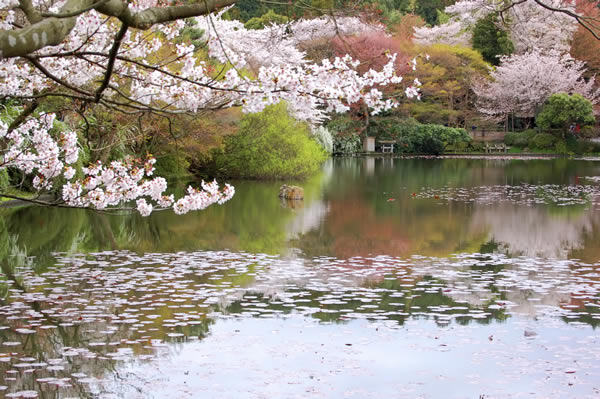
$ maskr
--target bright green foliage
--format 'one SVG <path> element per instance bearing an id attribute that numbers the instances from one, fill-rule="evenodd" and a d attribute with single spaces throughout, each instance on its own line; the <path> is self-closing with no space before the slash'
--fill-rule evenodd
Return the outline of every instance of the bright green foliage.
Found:
<path id="1" fill-rule="evenodd" d="M 595 122 L 592 103 L 579 94 L 570 95 L 563 93 L 557 93 L 550 96 L 544 105 L 542 111 L 536 116 L 536 123 L 541 129 L 558 128 L 562 128 L 565 133 L 571 124 L 588 125 L 593 125 Z"/>
<path id="2" fill-rule="evenodd" d="M 473 48 L 479 51 L 486 61 L 494 65 L 499 65 L 499 56 L 511 54 L 514 50 L 514 46 L 507 32 L 497 28 L 498 18 L 496 14 L 492 13 L 478 21 L 474 27 L 472 39 Z"/>
<path id="3" fill-rule="evenodd" d="M 10 182 L 8 172 L 6 169 L 0 169 L 0 192 L 8 188 L 10 184 Z"/>
<path id="4" fill-rule="evenodd" d="M 262 113 L 248 114 L 242 118 L 238 133 L 225 138 L 223 148 L 213 152 L 213 160 L 215 172 L 230 177 L 264 179 L 305 178 L 317 172 L 321 164 L 327 157 L 326 153 L 318 143 L 312 139 L 309 127 L 305 124 L 298 122 L 287 113 L 287 108 L 283 102 L 266 108 Z"/>
<path id="5" fill-rule="evenodd" d="M 548 133 L 537 133 L 530 141 L 530 145 L 535 148 L 542 149 L 546 149 L 553 148 L 556 142 L 557 142 L 557 138 L 553 135 Z"/>
<path id="6" fill-rule="evenodd" d="M 446 23 L 449 22 L 450 18 L 450 16 L 451 15 L 447 14 L 441 10 L 437 9 L 439 10 L 436 10 L 437 14 L 438 23 L 441 25 Z"/>
<path id="7" fill-rule="evenodd" d="M 253 29 L 257 30 L 262 29 L 266 26 L 273 24 L 285 24 L 290 20 L 285 16 L 277 14 L 271 9 L 264 14 L 260 17 L 256 17 L 252 18 L 244 24 L 246 29 Z"/>

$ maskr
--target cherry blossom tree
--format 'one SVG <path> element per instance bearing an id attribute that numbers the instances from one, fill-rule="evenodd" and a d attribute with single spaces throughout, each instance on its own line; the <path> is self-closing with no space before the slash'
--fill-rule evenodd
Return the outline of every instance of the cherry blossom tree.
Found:
<path id="1" fill-rule="evenodd" d="M 451 17 L 447 23 L 439 26 L 416 28 L 415 33 L 415 41 L 421 44 L 432 44 L 437 43 L 469 45 L 471 41 L 472 30 L 477 22 L 491 13 L 497 13 L 500 18 L 500 28 L 507 30 L 518 54 L 522 54 L 535 48 L 567 52 L 573 33 L 577 28 L 577 23 L 587 23 L 576 11 L 574 6 L 570 1 L 560 0 L 549 0 L 544 2 L 533 0 L 502 2 L 491 0 L 462 0 L 444 9 Z"/>
<path id="2" fill-rule="evenodd" d="M 154 209 L 172 208 L 179 214 L 229 200 L 235 191 L 229 184 L 219 191 L 217 183 L 202 183 L 202 189 L 189 188 L 187 195 L 177 200 L 164 194 L 167 187 L 165 178 L 153 177 L 155 159 L 150 154 L 144 159 L 129 158 L 105 164 L 100 162 L 84 167 L 78 167 L 79 147 L 76 131 L 58 128 L 56 114 L 42 105 L 49 99 L 69 100 L 81 116 L 90 105 L 101 106 L 112 112 L 165 114 L 183 112 L 195 112 L 239 105 L 246 112 L 257 112 L 274 103 L 285 100 L 298 119 L 317 124 L 324 120 L 329 112 L 345 112 L 354 103 L 362 101 L 375 113 L 398 105 L 395 99 L 386 99 L 377 87 L 401 83 L 394 67 L 396 55 L 388 54 L 388 62 L 378 71 L 370 70 L 361 75 L 356 69 L 360 62 L 346 56 L 311 64 L 295 46 L 305 37 L 321 30 L 326 36 L 352 25 L 351 20 L 340 25 L 334 20 L 300 21 L 288 35 L 281 26 L 272 26 L 258 32 L 260 41 L 236 22 L 222 20 L 221 13 L 208 15 L 213 10 L 231 4 L 232 0 L 211 1 L 188 5 L 152 0 L 125 2 L 118 0 L 70 0 L 53 3 L 25 0 L 0 0 L 2 20 L 0 27 L 0 96 L 5 100 L 17 101 L 23 106 L 20 115 L 0 124 L 0 169 L 13 168 L 34 176 L 32 185 L 40 191 L 60 188 L 61 198 L 55 201 L 29 200 L 41 204 L 100 209 L 119 209 L 125 201 L 136 201 L 138 212 L 147 216 Z M 185 18 L 198 17 L 207 43 L 208 55 L 220 61 L 217 67 L 198 56 L 198 50 L 192 43 L 180 40 Z M 254 72 L 244 72 L 243 68 L 253 63 Z M 408 87 L 407 95 L 417 94 L 414 88 Z M 380 29 L 359 25 L 358 29 Z M 270 54 L 262 61 L 258 55 Z"/>
<path id="3" fill-rule="evenodd" d="M 543 53 L 539 50 L 535 50 L 522 55 L 514 55 L 501 58 L 501 64 L 491 74 L 491 81 L 481 80 L 472 86 L 477 96 L 477 107 L 479 111 L 492 118 L 501 119 L 510 114 L 519 117 L 533 117 L 539 112 L 543 103 L 554 93 L 578 93 L 595 104 L 600 102 L 600 90 L 594 88 L 594 79 L 584 80 L 582 76 L 585 70 L 585 66 L 583 62 L 575 60 L 568 55 L 562 55 L 557 51 L 551 51 Z"/>

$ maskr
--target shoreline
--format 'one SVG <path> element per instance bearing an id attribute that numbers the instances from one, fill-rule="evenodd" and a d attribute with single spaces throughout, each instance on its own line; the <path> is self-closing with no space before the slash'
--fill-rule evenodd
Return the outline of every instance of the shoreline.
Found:
<path id="1" fill-rule="evenodd" d="M 333 155 L 333 157 L 355 156 L 358 157 L 375 157 L 401 159 L 423 158 L 440 159 L 465 158 L 472 159 L 521 159 L 525 160 L 546 159 L 557 159 L 561 158 L 573 160 L 600 161 L 600 156 L 584 156 L 572 156 L 560 154 L 548 154 L 526 153 L 449 153 L 440 155 L 420 154 L 395 154 L 375 152 L 371 152 L 367 153 L 363 152 L 352 155 Z"/>

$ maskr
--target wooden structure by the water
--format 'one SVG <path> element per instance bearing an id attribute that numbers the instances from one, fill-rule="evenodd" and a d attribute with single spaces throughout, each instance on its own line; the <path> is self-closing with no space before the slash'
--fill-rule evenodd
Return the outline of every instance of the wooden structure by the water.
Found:
<path id="1" fill-rule="evenodd" d="M 488 145 L 490 144 L 486 142 L 485 146 L 484 148 L 486 153 L 501 152 L 502 152 L 506 153 L 511 147 L 506 146 L 504 143 L 498 144 Z"/>
<path id="2" fill-rule="evenodd" d="M 394 146 L 397 142 L 394 140 L 379 140 L 378 142 L 380 146 L 382 154 L 383 153 L 393 153 L 394 151 Z"/>

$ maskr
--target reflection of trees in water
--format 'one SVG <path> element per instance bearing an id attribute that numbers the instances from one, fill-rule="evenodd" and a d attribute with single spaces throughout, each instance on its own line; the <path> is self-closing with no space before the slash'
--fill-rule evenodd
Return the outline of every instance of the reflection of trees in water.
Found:
<path id="1" fill-rule="evenodd" d="M 131 360 L 132 355 L 141 360 L 154 357 L 156 343 L 164 338 L 166 327 L 160 328 L 160 321 L 143 320 L 144 316 L 159 314 L 159 320 L 175 319 L 179 303 L 168 296 L 164 298 L 154 298 L 155 301 L 164 301 L 164 306 L 158 309 L 146 307 L 149 303 L 140 287 L 132 286 L 98 296 L 98 281 L 88 272 L 69 274 L 80 269 L 73 265 L 71 270 L 66 266 L 44 271 L 43 278 L 31 272 L 40 268 L 30 266 L 25 268 L 19 267 L 17 262 L 7 262 L 6 258 L 0 261 L 1 270 L 5 280 L 3 285 L 7 287 L 7 296 L 0 299 L 0 377 L 12 392 L 34 390 L 49 398 L 69 396 L 80 397 L 91 397 L 98 378 L 103 378 L 108 374 L 112 375 L 119 360 Z M 174 327 L 183 336 L 206 336 L 211 319 L 194 315 L 196 322 Z M 190 276 L 195 283 L 206 282 L 206 276 Z M 107 281 L 108 288 L 117 281 Z"/>
<path id="2" fill-rule="evenodd" d="M 440 206 L 433 200 L 414 200 L 408 195 L 377 195 L 373 198 L 364 198 L 358 189 L 346 191 L 343 195 L 334 195 L 326 199 L 329 211 L 324 214 L 324 219 L 313 229 L 290 241 L 291 246 L 301 249 L 308 257 L 321 256 L 334 256 L 340 258 L 359 256 L 387 255 L 405 257 L 413 254 L 447 256 L 453 253 L 471 250 L 476 251 L 486 238 L 484 234 L 470 231 L 464 222 L 470 218 L 472 204 L 450 204 L 446 206 Z"/>
<path id="3" fill-rule="evenodd" d="M 583 248 L 585 236 L 595 230 L 595 226 L 600 226 L 600 213 L 592 209 L 569 213 L 567 208 L 563 208 L 566 212 L 559 214 L 550 212 L 547 206 L 524 206 L 505 203 L 496 205 L 476 206 L 471 221 L 471 230 L 488 232 L 488 239 L 500 244 L 499 250 L 514 256 L 540 257 L 566 259 L 572 252 Z"/>

